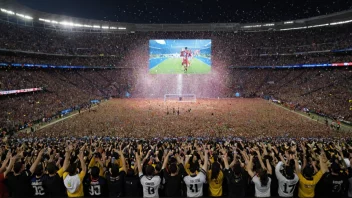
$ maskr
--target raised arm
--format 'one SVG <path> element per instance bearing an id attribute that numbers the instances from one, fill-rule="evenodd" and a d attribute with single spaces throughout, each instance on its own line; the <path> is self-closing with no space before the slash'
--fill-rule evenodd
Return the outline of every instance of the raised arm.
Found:
<path id="1" fill-rule="evenodd" d="M 184 165 L 184 169 L 186 170 L 186 167 L 189 162 L 190 159 L 192 155 L 186 155 L 185 161 L 183 165 Z"/>
<path id="2" fill-rule="evenodd" d="M 204 163 L 202 169 L 206 171 L 204 172 L 207 172 L 208 166 L 208 150 L 205 149 L 204 152 Z"/>
<path id="3" fill-rule="evenodd" d="M 69 148 L 66 150 L 65 157 L 63 167 L 62 168 L 64 173 L 66 171 L 69 165 L 69 162 L 72 150 Z"/>
<path id="4" fill-rule="evenodd" d="M 227 154 L 225 154 L 223 155 L 223 159 L 224 165 L 226 170 L 228 170 L 230 166 L 229 167 L 227 156 Z"/>
<path id="5" fill-rule="evenodd" d="M 17 158 L 17 156 L 12 157 L 10 158 L 10 162 L 7 168 L 4 173 L 4 177 L 6 178 L 6 176 L 12 169 Z"/>
<path id="6" fill-rule="evenodd" d="M 324 162 L 324 158 L 326 158 L 325 154 L 321 153 L 323 154 L 319 155 L 320 166 L 320 170 L 321 170 L 323 174 L 328 171 L 328 168 L 326 162 Z"/>
<path id="7" fill-rule="evenodd" d="M 44 149 L 42 149 L 38 154 L 37 158 L 36 159 L 30 168 L 30 172 L 33 174 L 38 164 L 42 158 L 43 152 L 44 154 Z"/>
<path id="8" fill-rule="evenodd" d="M 264 163 L 262 159 L 261 153 L 260 152 L 258 148 L 255 149 L 257 150 L 255 150 L 258 156 L 259 161 L 262 169 L 264 170 L 268 169 L 267 168 Z"/>
<path id="9" fill-rule="evenodd" d="M 295 163 L 295 168 L 296 174 L 299 174 L 301 171 L 299 167 L 298 158 L 296 155 L 294 159 Z"/>
<path id="10" fill-rule="evenodd" d="M 6 171 L 6 167 L 8 163 L 10 160 L 11 156 L 11 152 L 9 150 L 6 156 L 6 159 L 4 160 L 0 169 L 0 173 L 2 173 Z"/>
<path id="11" fill-rule="evenodd" d="M 140 157 L 137 151 L 135 155 L 138 169 L 138 171 L 140 175 L 143 174 L 141 163 Z"/>
<path id="12" fill-rule="evenodd" d="M 122 165 L 122 169 L 123 171 L 127 172 L 125 158 L 122 151 L 121 152 L 121 148 L 117 153 L 119 154 L 121 161 Z"/>
<path id="13" fill-rule="evenodd" d="M 82 169 L 81 173 L 82 172 L 86 173 L 87 171 L 87 166 L 85 164 L 84 158 L 84 154 L 83 150 L 80 150 L 78 157 L 80 161 L 80 164 Z"/>
<path id="14" fill-rule="evenodd" d="M 266 158 L 266 165 L 267 173 L 271 175 L 272 175 L 272 168 L 270 163 L 268 158 L 267 160 Z"/>
<path id="15" fill-rule="evenodd" d="M 169 157 L 170 156 L 171 156 L 173 152 L 171 151 L 170 150 L 164 158 L 163 165 L 162 164 L 162 169 L 165 169 L 167 165 Z"/>
<path id="16" fill-rule="evenodd" d="M 254 172 L 252 171 L 253 165 L 253 157 L 254 156 L 250 155 L 250 158 L 246 166 L 247 171 L 249 175 L 251 178 L 254 177 Z"/>

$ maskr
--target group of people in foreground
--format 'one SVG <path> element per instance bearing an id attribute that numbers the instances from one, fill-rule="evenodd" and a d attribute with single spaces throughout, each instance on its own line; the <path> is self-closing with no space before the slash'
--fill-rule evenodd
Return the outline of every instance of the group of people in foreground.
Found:
<path id="1" fill-rule="evenodd" d="M 269 197 L 273 196 L 290 197 L 352 197 L 352 171 L 350 166 L 352 162 L 352 148 L 350 139 L 308 139 L 268 138 L 258 141 L 235 138 L 190 138 L 156 139 L 151 140 L 126 138 L 122 139 L 111 137 L 84 137 L 80 138 L 48 138 L 6 139 L 1 143 L 0 198 L 13 197 L 141 197 L 200 197 L 204 196 L 217 197 L 225 196 L 232 197 Z"/>

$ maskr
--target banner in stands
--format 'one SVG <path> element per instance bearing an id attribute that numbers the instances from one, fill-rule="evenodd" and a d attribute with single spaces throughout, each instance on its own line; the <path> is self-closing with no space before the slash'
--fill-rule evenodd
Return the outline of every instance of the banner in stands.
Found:
<path id="1" fill-rule="evenodd" d="M 232 66 L 229 68 L 243 68 L 256 69 L 263 68 L 280 69 L 297 68 L 307 68 L 324 67 L 334 67 L 338 66 L 343 67 L 352 66 L 352 62 L 348 62 L 344 63 L 331 63 L 313 64 L 299 64 L 295 65 L 277 66 Z"/>
<path id="2" fill-rule="evenodd" d="M 100 103 L 100 100 L 91 100 L 91 102 L 90 100 L 91 104 L 96 104 Z"/>
<path id="3" fill-rule="evenodd" d="M 28 88 L 26 89 L 14 90 L 0 91 L 0 95 L 7 95 L 12 94 L 25 93 L 30 92 L 41 91 L 44 89 L 42 88 Z"/>
<path id="4" fill-rule="evenodd" d="M 0 67 L 28 67 L 45 68 L 63 69 L 85 69 L 89 68 L 96 69 L 103 69 L 112 68 L 114 67 L 98 66 L 64 66 L 66 65 L 59 66 L 43 64 L 30 64 L 12 63 L 0 63 Z"/>
<path id="5" fill-rule="evenodd" d="M 60 115 L 65 115 L 73 111 L 73 109 L 71 108 L 69 109 L 67 109 L 60 112 L 62 114 Z"/>

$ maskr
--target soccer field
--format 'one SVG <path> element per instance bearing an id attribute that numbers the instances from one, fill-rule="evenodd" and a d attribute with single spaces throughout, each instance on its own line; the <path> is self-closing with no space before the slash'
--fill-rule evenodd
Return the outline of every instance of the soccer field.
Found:
<path id="1" fill-rule="evenodd" d="M 203 62 L 196 58 L 191 59 L 191 64 L 186 73 L 184 70 L 184 68 L 181 64 L 183 59 L 179 58 L 170 58 L 165 60 L 151 69 L 150 68 L 149 73 L 154 74 L 203 74 L 210 73 L 211 69 L 211 66 Z"/>

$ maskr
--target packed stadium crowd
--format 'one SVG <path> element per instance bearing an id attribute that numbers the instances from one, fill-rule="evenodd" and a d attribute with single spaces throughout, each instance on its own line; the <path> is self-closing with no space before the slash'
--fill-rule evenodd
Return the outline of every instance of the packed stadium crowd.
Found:
<path id="1" fill-rule="evenodd" d="M 23 126 L 37 121 L 47 120 L 52 117 L 61 116 L 59 112 L 69 108 L 76 109 L 89 106 L 91 100 L 99 100 L 113 96 L 117 97 L 124 94 L 124 91 L 128 88 L 126 77 L 128 77 L 128 73 L 121 70 L 102 70 L 98 71 L 90 70 L 61 70 L 39 69 L 20 69 L 9 68 L 0 70 L 0 90 L 12 90 L 41 87 L 45 90 L 37 92 L 22 94 L 5 95 L 1 96 L 1 102 L 0 106 L 1 112 L 0 120 L 2 128 L 12 129 L 16 131 Z"/>
<path id="2" fill-rule="evenodd" d="M 215 100 L 181 106 L 181 117 L 179 107 L 162 105 L 157 102 L 135 101 L 131 100 L 127 103 L 119 102 L 102 104 L 99 108 L 32 133 L 17 133 L 11 138 L 0 133 L 0 198 L 13 197 L 81 197 L 85 196 L 114 197 L 182 197 L 222 197 L 272 197 L 352 197 L 352 144 L 348 133 L 338 133 L 325 125 L 293 114 L 279 108 L 274 108 L 264 100 L 251 101 L 251 109 L 239 102 L 223 102 Z M 91 101 L 114 97 L 145 97 L 141 84 L 148 84 L 152 97 L 162 97 L 166 90 L 177 89 L 174 83 L 163 84 L 164 89 L 158 89 L 145 74 L 148 60 L 148 40 L 152 38 L 211 38 L 213 43 L 214 76 L 222 74 L 208 82 L 219 98 L 234 97 L 235 92 L 246 98 L 257 97 L 276 99 L 289 108 L 300 111 L 304 109 L 338 120 L 352 121 L 348 100 L 352 98 L 352 71 L 348 68 L 320 69 L 229 69 L 228 66 L 272 66 L 313 63 L 352 62 L 350 54 L 338 54 L 326 51 L 351 47 L 350 25 L 293 31 L 243 32 L 157 32 L 126 34 L 117 34 L 66 32 L 37 28 L 17 26 L 0 22 L 0 61 L 10 65 L 0 68 L 0 90 L 11 90 L 27 88 L 44 87 L 43 91 L 30 93 L 0 96 L 0 125 L 3 131 L 16 131 L 25 125 L 62 116 L 59 112 L 69 108 L 73 109 L 90 108 Z M 120 68 L 102 69 L 71 69 L 13 68 L 9 63 L 23 63 L 62 65 L 107 66 Z M 209 97 L 207 89 L 200 93 L 194 92 L 199 97 Z M 218 92 L 217 81 L 223 81 L 226 86 Z M 151 81 L 137 81 L 143 77 Z M 196 77 L 187 80 L 195 83 Z M 301 52 L 316 52 L 307 54 Z"/>
<path id="3" fill-rule="evenodd" d="M 43 91 L 32 93 L 1 96 L 1 127 L 16 130 L 29 123 L 40 120 L 47 120 L 52 117 L 61 116 L 59 112 L 69 108 L 76 109 L 89 105 L 91 100 L 98 100 L 111 97 L 125 97 L 127 93 L 131 93 L 134 98 L 146 97 L 139 88 L 141 85 L 134 83 L 139 77 L 138 73 L 129 69 L 111 69 L 95 70 L 91 69 L 79 70 L 37 69 L 21 69 L 7 68 L 0 71 L 1 90 L 13 90 L 27 88 L 44 87 Z M 222 78 L 226 79 L 227 88 L 221 93 L 215 97 L 235 97 L 235 93 L 240 93 L 240 97 L 264 97 L 268 96 L 272 99 L 280 100 L 292 109 L 300 111 L 305 108 L 312 112 L 327 116 L 335 120 L 342 120 L 351 121 L 352 117 L 349 108 L 349 99 L 351 99 L 352 75 L 351 70 L 341 68 L 328 70 L 315 69 L 287 70 L 259 69 L 233 69 Z M 172 83 L 159 90 L 151 90 L 150 93 L 160 97 L 168 90 L 173 90 L 176 85 Z M 198 97 L 208 97 L 206 92 L 196 93 Z M 156 88 L 152 83 L 150 86 Z"/>
<path id="4" fill-rule="evenodd" d="M 86 136 L 78 138 L 49 136 L 44 138 L 36 138 L 8 139 L 1 143 L 0 193 L 2 198 L 11 197 L 140 197 L 220 197 L 224 196 L 237 197 L 352 197 L 352 177 L 351 172 L 352 154 L 351 139 L 327 138 L 301 138 L 297 139 L 281 138 L 259 138 L 250 140 L 226 137 L 216 138 L 157 138 L 149 139 L 119 138 L 112 136 Z"/>
<path id="5" fill-rule="evenodd" d="M 232 89 L 235 90 L 233 93 L 237 92 L 242 93 L 244 97 L 259 97 L 265 95 L 269 95 L 284 102 L 289 103 L 299 110 L 303 108 L 308 108 L 310 111 L 328 115 L 336 119 L 340 118 L 347 120 L 351 120 L 351 114 L 349 108 L 349 100 L 352 96 L 350 88 L 352 85 L 352 74 L 351 70 L 345 69 L 314 69 L 282 70 L 263 69 L 249 70 L 241 70 L 235 69 L 231 71 L 230 78 Z"/>
<path id="6" fill-rule="evenodd" d="M 351 25 L 346 25 L 331 27 L 313 28 L 304 30 L 286 31 L 244 32 L 153 32 L 144 33 L 124 34 L 91 33 L 58 31 L 47 29 L 17 26 L 13 24 L 8 24 L 1 22 L 0 29 L 6 30 L 0 37 L 0 48 L 2 49 L 65 55 L 83 55 L 106 56 L 102 61 L 94 62 L 98 59 L 93 59 L 93 63 L 88 63 L 88 65 L 106 66 L 113 65 L 115 60 L 129 60 L 123 61 L 117 66 L 126 66 L 121 64 L 128 62 L 133 68 L 137 65 L 130 62 L 129 57 L 140 58 L 142 63 L 147 62 L 147 57 L 144 52 L 148 50 L 148 40 L 154 38 L 175 38 L 179 39 L 186 38 L 195 38 L 199 39 L 203 38 L 212 39 L 214 49 L 218 54 L 218 58 L 226 61 L 228 65 L 242 66 L 255 65 L 279 65 L 303 63 L 316 63 L 330 61 L 350 61 L 350 56 L 344 57 L 340 57 L 325 51 L 344 49 L 351 47 L 350 33 L 349 29 Z M 1 57 L 9 62 L 15 60 L 26 60 L 32 62 L 47 62 L 47 64 L 61 64 L 66 63 L 58 57 L 44 58 L 42 61 L 35 57 L 22 57 L 17 58 L 9 57 Z M 72 58 L 65 64 L 80 64 L 87 62 L 81 58 Z M 295 59 L 295 53 L 310 52 L 312 51 L 316 53 L 299 56 Z M 270 58 L 262 62 L 265 57 L 257 58 L 261 54 L 271 54 Z M 292 54 L 289 56 L 282 56 L 282 54 Z M 108 55 L 114 55 L 113 59 Z"/>

